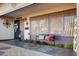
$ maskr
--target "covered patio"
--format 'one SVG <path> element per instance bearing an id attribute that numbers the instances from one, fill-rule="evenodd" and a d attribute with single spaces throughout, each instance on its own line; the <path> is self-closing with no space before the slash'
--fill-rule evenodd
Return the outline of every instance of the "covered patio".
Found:
<path id="1" fill-rule="evenodd" d="M 3 28 L 1 29 L 0 30 L 0 55 L 7 55 L 5 56 L 12 55 L 38 55 L 43 56 L 41 55 L 49 56 L 47 55 L 52 56 L 69 56 L 76 55 L 75 50 L 76 52 L 76 48 L 77 40 L 76 42 L 77 36 L 77 30 L 76 26 L 77 20 L 76 8 L 76 4 L 74 3 L 44 3 L 46 4 L 40 3 L 23 4 L 19 4 L 15 3 L 17 4 L 6 4 L 2 5 L 1 3 L 1 6 L 7 5 L 4 7 L 8 8 L 6 7 L 11 8 L 6 10 L 3 7 L 2 10 L 0 10 L 1 11 L 4 10 L 4 12 L 1 12 L 0 15 L 1 15 L 0 18 L 0 28 Z"/>

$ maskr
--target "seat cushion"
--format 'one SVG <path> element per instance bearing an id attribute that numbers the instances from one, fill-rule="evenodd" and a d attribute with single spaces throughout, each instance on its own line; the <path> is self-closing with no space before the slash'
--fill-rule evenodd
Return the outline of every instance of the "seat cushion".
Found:
<path id="1" fill-rule="evenodd" d="M 39 35 L 38 39 L 40 40 L 44 40 L 44 35 Z"/>

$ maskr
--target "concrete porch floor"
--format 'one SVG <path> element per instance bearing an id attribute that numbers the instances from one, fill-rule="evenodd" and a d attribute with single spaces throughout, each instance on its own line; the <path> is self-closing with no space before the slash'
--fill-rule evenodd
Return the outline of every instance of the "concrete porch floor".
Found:
<path id="1" fill-rule="evenodd" d="M 14 40 L 11 40 L 7 41 L 0 41 L 0 56 L 74 56 L 75 54 L 74 55 L 75 51 L 74 53 L 73 51 L 69 49 L 59 48 L 50 46 L 40 45 L 35 45 L 30 43 L 26 43 L 21 41 Z"/>

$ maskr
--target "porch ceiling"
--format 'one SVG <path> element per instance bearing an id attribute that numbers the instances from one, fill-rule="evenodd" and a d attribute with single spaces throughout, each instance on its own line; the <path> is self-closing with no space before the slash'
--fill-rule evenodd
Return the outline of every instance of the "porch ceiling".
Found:
<path id="1" fill-rule="evenodd" d="M 5 14 L 8 13 L 9 13 L 18 9 L 22 8 L 31 4 L 33 3 L 0 3 L 0 16 Z"/>
<path id="2" fill-rule="evenodd" d="M 32 4 L 23 8 L 17 10 L 6 14 L 4 15 L 6 16 L 19 17 L 26 15 L 28 15 L 32 13 L 36 13 L 37 11 L 44 10 L 48 9 L 48 10 L 52 8 L 53 9 L 57 8 L 62 6 L 63 7 L 67 9 L 67 6 L 69 9 L 73 8 L 77 8 L 76 7 L 76 4 L 70 3 L 35 3 L 33 4 Z M 68 6 L 73 6 L 71 8 L 69 7 Z M 74 7 L 74 6 L 75 6 L 75 7 Z"/>

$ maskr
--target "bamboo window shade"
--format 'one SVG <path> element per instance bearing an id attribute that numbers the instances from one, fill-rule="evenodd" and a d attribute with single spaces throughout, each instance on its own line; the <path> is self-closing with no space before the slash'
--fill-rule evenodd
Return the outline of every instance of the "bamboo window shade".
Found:
<path id="1" fill-rule="evenodd" d="M 75 15 L 76 17 L 76 12 L 75 11 L 77 10 L 73 9 L 71 10 L 70 10 L 59 12 L 49 14 L 45 15 L 38 16 L 34 17 L 31 17 L 31 26 L 30 24 L 31 28 L 31 34 L 47 34 L 48 33 L 53 34 L 57 34 L 67 36 L 73 36 L 73 22 Z"/>

